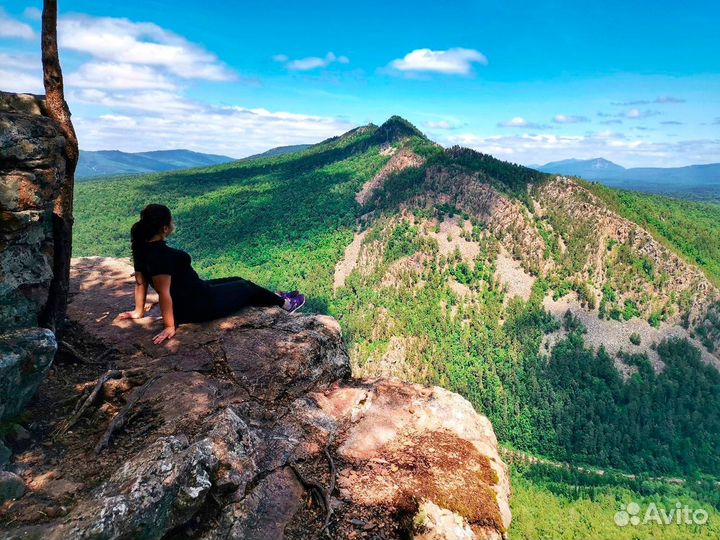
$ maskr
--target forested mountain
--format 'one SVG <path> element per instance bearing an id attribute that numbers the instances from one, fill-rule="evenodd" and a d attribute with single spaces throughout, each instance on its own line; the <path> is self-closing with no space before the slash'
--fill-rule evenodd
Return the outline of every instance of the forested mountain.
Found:
<path id="1" fill-rule="evenodd" d="M 81 151 L 76 174 L 77 178 L 84 178 L 142 173 L 166 171 L 186 168 L 210 166 L 233 161 L 230 157 L 220 155 L 206 154 L 180 149 L 175 150 L 165 150 L 134 153 L 129 153 L 116 150 L 90 151 Z"/>
<path id="2" fill-rule="evenodd" d="M 309 144 L 301 144 L 295 145 L 281 146 L 273 148 L 261 153 L 252 155 L 241 159 L 244 160 L 249 160 L 262 158 L 273 157 L 279 156 L 284 154 L 298 152 L 306 149 L 312 145 Z"/>
<path id="3" fill-rule="evenodd" d="M 569 159 L 546 163 L 545 165 L 531 166 L 543 172 L 573 176 L 578 176 L 592 180 L 610 177 L 628 170 L 617 164 L 603 158 L 595 158 L 586 160 L 574 159 Z"/>
<path id="4" fill-rule="evenodd" d="M 720 201 L 720 164 L 716 163 L 667 168 L 655 167 L 645 167 L 625 168 L 602 158 L 584 160 L 572 159 L 553 162 L 534 167 L 541 171 L 549 173 L 580 177 L 589 180 L 599 181 L 608 186 L 651 193 L 666 194 L 684 198 Z"/>
<path id="5" fill-rule="evenodd" d="M 144 205 L 156 201 L 171 207 L 178 229 L 168 242 L 192 253 L 194 266 L 204 278 L 240 275 L 274 289 L 300 289 L 308 295 L 307 310 L 329 313 L 340 321 L 356 374 L 395 376 L 411 381 L 438 384 L 464 395 L 491 420 L 501 443 L 509 448 L 562 461 L 653 475 L 720 476 L 720 292 L 720 208 L 616 190 L 507 163 L 465 148 L 442 149 L 401 117 L 393 117 L 380 126 L 370 124 L 293 153 L 194 170 L 85 182 L 77 185 L 74 256 L 95 255 L 130 257 L 129 231 Z M 555 498 L 586 499 L 588 491 L 564 479 L 526 476 L 513 486 L 517 497 Z M 682 495 L 720 505 L 700 486 Z M 518 513 L 513 527 L 530 526 Z M 592 504 L 607 488 L 598 484 Z"/>

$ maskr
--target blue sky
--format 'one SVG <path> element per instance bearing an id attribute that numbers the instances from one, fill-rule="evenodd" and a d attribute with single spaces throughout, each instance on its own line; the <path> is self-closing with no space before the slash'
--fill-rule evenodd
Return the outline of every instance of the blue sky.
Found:
<path id="1" fill-rule="evenodd" d="M 274 2 L 127 0 L 113 3 L 84 0 L 60 0 L 60 47 L 68 99 L 82 148 L 138 151 L 180 147 L 241 157 L 279 145 L 315 142 L 368 122 L 381 123 L 393 114 L 401 114 L 442 145 L 462 144 L 517 163 L 532 164 L 567 158 L 605 157 L 626 166 L 672 166 L 720 161 L 720 6 L 711 1 L 561 2 L 514 1 L 458 2 Z M 42 92 L 39 39 L 41 1 L 0 0 L 0 90 Z"/>

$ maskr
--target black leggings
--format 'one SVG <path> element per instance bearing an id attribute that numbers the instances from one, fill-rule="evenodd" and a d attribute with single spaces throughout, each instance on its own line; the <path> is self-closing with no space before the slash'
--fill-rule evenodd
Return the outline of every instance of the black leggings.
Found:
<path id="1" fill-rule="evenodd" d="M 283 306 L 285 300 L 275 293 L 250 281 L 240 277 L 233 276 L 206 280 L 210 285 L 210 306 L 212 319 L 226 316 L 247 306 Z"/>
<path id="2" fill-rule="evenodd" d="M 209 285 L 208 292 L 209 296 L 205 305 L 205 309 L 199 310 L 195 309 L 192 313 L 185 316 L 176 317 L 178 325 L 184 322 L 201 322 L 214 320 L 232 314 L 247 306 L 275 306 L 282 307 L 285 300 L 273 292 L 241 277 L 233 276 L 204 280 Z"/>

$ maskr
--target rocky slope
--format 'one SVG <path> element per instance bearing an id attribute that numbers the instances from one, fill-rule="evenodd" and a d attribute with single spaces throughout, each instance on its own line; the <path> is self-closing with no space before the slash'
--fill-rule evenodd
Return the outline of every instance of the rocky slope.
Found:
<path id="1" fill-rule="evenodd" d="M 197 538 L 312 538 L 327 535 L 334 538 L 502 538 L 509 527 L 509 481 L 490 422 L 461 397 L 439 388 L 402 383 L 392 379 L 353 379 L 338 324 L 327 316 L 289 315 L 278 309 L 252 309 L 210 323 L 181 326 L 173 340 L 154 346 L 152 338 L 162 326 L 157 309 L 140 321 L 119 321 L 112 318 L 132 304 L 132 267 L 123 260 L 90 257 L 73 260 L 70 318 L 80 334 L 96 344 L 109 365 L 98 367 L 99 385 L 90 379 L 77 386 L 78 403 L 88 402 L 71 424 L 72 401 L 66 404 L 65 419 L 52 426 L 56 438 L 41 441 L 16 456 L 11 468 L 24 479 L 29 493 L 2 506 L 3 538 Z"/>
<path id="2" fill-rule="evenodd" d="M 404 213 L 441 207 L 452 208 L 468 217 L 479 230 L 490 232 L 499 245 L 500 257 L 495 263 L 501 271 L 497 277 L 513 291 L 515 282 L 531 283 L 537 278 L 544 278 L 548 285 L 548 301 L 565 297 L 572 312 L 588 313 L 601 320 L 633 320 L 639 323 L 641 332 L 666 337 L 683 334 L 699 347 L 706 362 L 720 366 L 720 292 L 699 269 L 684 260 L 641 227 L 611 211 L 606 204 L 573 179 L 518 172 L 509 180 L 492 174 L 494 158 L 467 149 L 456 147 L 445 150 L 442 157 L 425 167 L 416 183 L 403 194 L 393 193 Z M 361 274 L 367 274 L 382 250 L 381 243 L 364 240 L 350 251 Z M 369 191 L 364 188 L 358 194 L 364 204 L 383 201 L 387 191 Z M 599 331 L 594 344 L 606 342 L 606 348 L 614 353 L 626 346 Z M 406 169 L 398 167 L 389 174 L 381 174 L 383 183 L 392 185 L 393 177 Z M 647 352 L 652 358 L 651 341 L 647 340 L 645 345 L 632 352 Z M 432 236 L 428 229 L 434 225 L 426 220 L 421 224 L 426 238 Z M 385 223 L 371 222 L 371 229 L 388 228 Z M 338 264 L 348 276 L 347 257 Z M 529 298 L 529 293 L 524 286 L 522 297 Z M 393 207 L 389 205 L 387 215 L 393 215 Z M 530 175 L 523 184 L 522 174 Z M 518 274 L 519 266 L 524 270 L 525 275 Z M 593 325 L 601 329 L 611 325 Z M 506 261 L 505 253 L 513 257 Z M 405 149 L 395 155 L 402 156 Z"/>

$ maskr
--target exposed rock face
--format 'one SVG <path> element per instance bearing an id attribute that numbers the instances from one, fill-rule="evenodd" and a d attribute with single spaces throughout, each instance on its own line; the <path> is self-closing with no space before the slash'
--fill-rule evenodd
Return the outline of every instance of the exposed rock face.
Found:
<path id="1" fill-rule="evenodd" d="M 522 263 L 524 268 L 537 274 L 547 269 L 551 263 L 543 258 L 543 253 L 546 247 L 544 240 L 533 225 L 532 220 L 526 208 L 518 201 L 499 192 L 479 173 L 470 173 L 464 170 L 440 166 L 432 166 L 427 169 L 423 186 L 423 194 L 417 198 L 418 202 L 451 204 L 486 223 L 488 227 Z"/>
<path id="2" fill-rule="evenodd" d="M 720 292 L 699 269 L 685 261 L 659 242 L 645 229 L 609 210 L 606 204 L 582 186 L 571 179 L 559 176 L 533 188 L 533 194 L 545 213 L 563 216 L 568 223 L 564 241 L 569 242 L 576 231 L 582 231 L 583 237 L 589 238 L 582 253 L 583 263 L 579 276 L 589 283 L 599 299 L 604 285 L 613 285 L 609 279 L 607 268 L 625 276 L 628 283 L 621 289 L 614 283 L 620 304 L 625 300 L 631 300 L 637 303 L 645 319 L 654 311 L 662 311 L 667 314 L 666 321 L 671 324 L 683 324 L 684 328 L 696 329 L 705 325 L 710 341 L 714 342 L 714 350 L 720 349 L 720 333 L 716 322 L 720 308 Z M 663 279 L 649 279 L 621 266 L 623 262 L 613 257 L 612 245 L 624 247 L 634 258 L 646 260 L 651 264 L 653 275 Z M 643 297 L 651 299 L 643 302 Z"/>
<path id="3" fill-rule="evenodd" d="M 65 141 L 55 123 L 43 115 L 44 102 L 35 96 L 0 93 L 0 303 L 0 328 L 10 329 L 40 325 L 37 319 L 47 300 L 52 274 L 53 241 L 52 232 L 52 213 L 55 200 L 64 177 L 65 161 L 63 153 Z"/>
<path id="4" fill-rule="evenodd" d="M 65 162 L 64 152 L 65 140 L 55 123 L 44 115 L 44 101 L 36 96 L 0 92 L 0 368 L 2 375 L 0 382 L 0 420 L 18 412 L 31 396 L 50 365 L 56 349 L 54 337 L 50 331 L 40 331 L 37 326 L 45 326 L 54 316 L 46 310 L 50 286 L 53 279 L 53 209 L 61 184 L 64 180 Z M 9 335 L 4 334 L 12 330 L 22 330 Z M 27 346 L 25 350 L 18 350 L 20 345 Z"/>
<path id="5" fill-rule="evenodd" d="M 72 467 L 58 472 L 66 482 L 83 483 L 64 517 L 5 531 L 0 538 L 82 539 L 87 538 L 302 539 L 322 536 L 325 526 L 331 538 L 430 538 L 455 538 L 453 530 L 462 530 L 465 538 L 503 538 L 510 523 L 509 482 L 490 421 L 475 412 L 466 400 L 446 390 L 382 379 L 353 379 L 337 321 L 327 316 L 289 314 L 277 308 L 249 309 L 210 323 L 181 325 L 174 339 L 156 346 L 151 339 L 163 326 L 157 314 L 138 321 L 113 319 L 133 301 L 132 266 L 123 260 L 94 258 L 74 259 L 68 315 L 87 332 L 120 354 L 115 369 L 144 373 L 139 386 L 105 383 L 103 408 L 110 415 L 135 398 L 134 410 L 141 412 L 99 457 L 93 451 L 96 440 L 88 440 L 82 460 L 108 460 L 106 471 L 94 484 Z M 31 508 L 35 492 L 17 501 L 16 510 Z M 23 470 L 24 474 L 43 475 L 43 470 Z M 105 418 L 97 431 L 102 433 L 110 420 Z"/>
<path id="6" fill-rule="evenodd" d="M 519 291 L 511 287 L 509 292 L 528 299 L 535 276 L 547 277 L 568 283 L 583 293 L 581 308 L 607 319 L 613 310 L 623 310 L 626 303 L 637 308 L 639 318 L 659 326 L 662 320 L 661 337 L 670 337 L 669 329 L 678 327 L 704 337 L 700 345 L 704 357 L 713 356 L 711 363 L 720 363 L 720 292 L 698 268 L 686 262 L 640 226 L 620 216 L 578 182 L 559 176 L 528 184 L 526 204 L 502 191 L 500 183 L 481 172 L 473 172 L 460 165 L 427 165 L 419 194 L 405 201 L 406 207 L 450 204 L 485 224 L 505 249 L 498 260 L 500 279 L 506 274 L 525 282 Z M 512 264 L 506 264 L 505 251 L 512 257 Z M 361 267 L 364 253 L 362 249 L 357 259 Z M 601 310 L 606 294 L 609 299 Z M 366 195 L 372 199 L 372 190 Z"/>
<path id="7" fill-rule="evenodd" d="M 401 150 L 394 154 L 377 175 L 363 185 L 360 191 L 356 194 L 355 199 L 360 205 L 365 205 L 372 197 L 375 191 L 382 187 L 386 179 L 390 176 L 409 168 L 416 168 L 420 167 L 425 163 L 425 159 L 406 148 L 402 148 Z"/>

